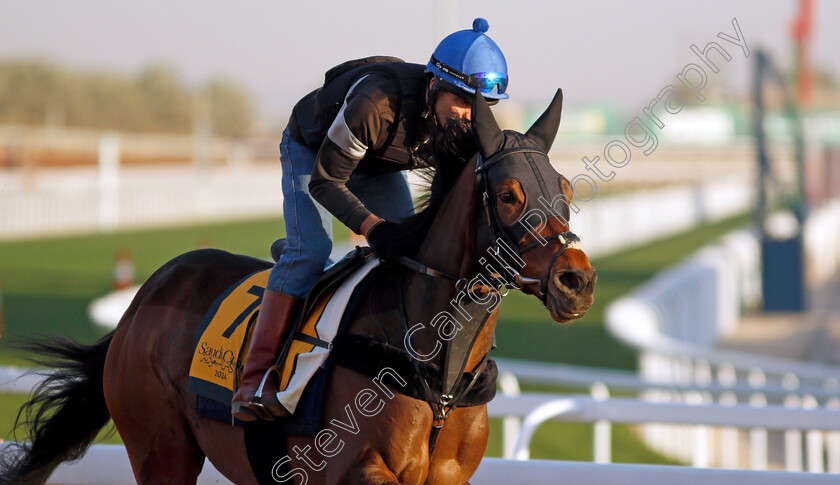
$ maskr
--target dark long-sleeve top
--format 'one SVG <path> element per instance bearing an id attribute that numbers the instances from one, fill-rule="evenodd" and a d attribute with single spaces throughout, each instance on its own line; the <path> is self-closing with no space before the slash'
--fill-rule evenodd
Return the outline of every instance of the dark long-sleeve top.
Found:
<path id="1" fill-rule="evenodd" d="M 392 172 L 411 168 L 411 166 L 373 157 L 365 157 L 370 152 L 374 152 L 381 148 L 386 142 L 399 105 L 399 91 L 393 80 L 377 73 L 371 73 L 359 79 L 349 90 L 342 105 L 318 151 L 309 186 L 310 195 L 349 228 L 358 233 L 362 223 L 371 213 L 347 187 L 346 183 L 354 171 L 358 170 L 370 173 Z"/>

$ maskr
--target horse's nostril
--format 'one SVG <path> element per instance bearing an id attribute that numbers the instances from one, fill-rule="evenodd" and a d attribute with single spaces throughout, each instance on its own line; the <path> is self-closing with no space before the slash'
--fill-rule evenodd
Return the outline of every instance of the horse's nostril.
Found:
<path id="1" fill-rule="evenodd" d="M 584 281 L 583 277 L 575 272 L 563 272 L 565 273 L 558 274 L 555 279 L 557 286 L 563 289 L 564 287 L 568 289 L 576 292 L 580 290 L 584 285 Z"/>

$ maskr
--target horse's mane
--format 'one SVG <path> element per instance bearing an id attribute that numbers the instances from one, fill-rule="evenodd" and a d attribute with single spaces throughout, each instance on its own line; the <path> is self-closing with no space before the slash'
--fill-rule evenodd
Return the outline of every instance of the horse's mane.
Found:
<path id="1" fill-rule="evenodd" d="M 437 163 L 432 167 L 416 171 L 422 180 L 418 193 L 416 204 L 420 211 L 399 223 L 400 230 L 396 232 L 389 243 L 393 247 L 401 248 L 400 253 L 411 258 L 417 253 L 437 214 L 445 198 L 466 166 L 467 161 L 455 159 Z"/>

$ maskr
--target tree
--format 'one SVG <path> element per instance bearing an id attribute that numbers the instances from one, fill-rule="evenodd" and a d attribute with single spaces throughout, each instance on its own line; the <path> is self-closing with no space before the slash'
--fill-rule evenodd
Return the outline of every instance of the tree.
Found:
<path id="1" fill-rule="evenodd" d="M 201 88 L 191 90 L 182 83 L 172 68 L 162 64 L 152 64 L 133 77 L 102 71 L 77 71 L 47 62 L 19 60 L 0 62 L 0 123 L 24 123 L 29 124 L 60 123 L 72 126 L 115 130 L 189 133 L 193 128 L 196 95 L 200 97 L 214 126 L 213 131 L 218 135 L 240 137 L 246 135 L 249 130 L 254 116 L 251 98 L 245 90 L 233 81 L 222 78 L 213 79 Z"/>
<path id="2" fill-rule="evenodd" d="M 217 78 L 210 81 L 202 90 L 202 94 L 209 107 L 209 114 L 212 120 L 214 132 L 219 135 L 234 137 L 242 137 L 249 132 L 253 118 L 253 107 L 250 97 L 240 86 L 229 80 L 222 78 Z"/>

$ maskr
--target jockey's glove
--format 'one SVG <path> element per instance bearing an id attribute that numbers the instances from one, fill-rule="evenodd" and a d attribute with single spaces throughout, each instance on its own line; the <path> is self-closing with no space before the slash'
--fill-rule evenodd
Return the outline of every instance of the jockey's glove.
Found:
<path id="1" fill-rule="evenodd" d="M 401 249 L 403 245 L 401 236 L 402 234 L 399 224 L 387 221 L 382 221 L 374 226 L 369 232 L 367 238 L 369 244 L 380 257 L 384 259 L 388 259 L 401 254 Z"/>

